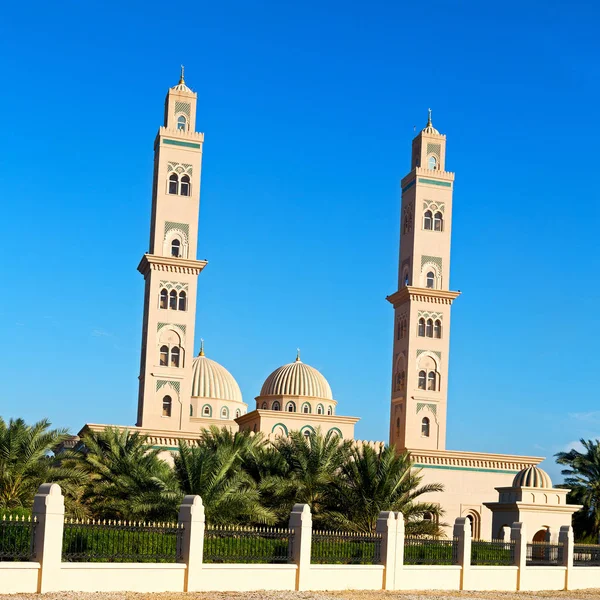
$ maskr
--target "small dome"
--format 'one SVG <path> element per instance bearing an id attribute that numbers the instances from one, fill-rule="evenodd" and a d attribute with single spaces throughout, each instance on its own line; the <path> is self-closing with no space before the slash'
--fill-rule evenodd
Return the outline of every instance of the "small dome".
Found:
<path id="1" fill-rule="evenodd" d="M 535 466 L 530 466 L 520 471 L 515 477 L 513 481 L 512 487 L 524 487 L 547 488 L 553 488 L 552 482 L 548 474 L 541 469 Z"/>
<path id="2" fill-rule="evenodd" d="M 202 350 L 200 355 L 193 359 L 192 372 L 192 397 L 196 397 L 221 400 L 228 400 L 243 403 L 242 395 L 239 386 L 233 376 L 222 366 L 216 362 L 206 357 Z"/>
<path id="3" fill-rule="evenodd" d="M 181 68 L 181 72 L 180 79 L 177 85 L 170 88 L 170 89 L 174 91 L 185 92 L 193 93 L 193 91 L 185 84 L 184 75 L 184 68 L 182 64 Z"/>
<path id="4" fill-rule="evenodd" d="M 293 396 L 312 397 L 324 399 L 333 400 L 332 392 L 328 382 L 322 374 L 314 368 L 304 363 L 298 357 L 295 362 L 284 365 L 272 372 L 265 381 L 260 392 L 260 396 Z"/>
<path id="5" fill-rule="evenodd" d="M 422 133 L 433 134 L 440 135 L 438 130 L 437 129 L 433 127 L 431 117 L 431 109 L 428 109 L 428 121 L 426 126 L 422 131 Z"/>

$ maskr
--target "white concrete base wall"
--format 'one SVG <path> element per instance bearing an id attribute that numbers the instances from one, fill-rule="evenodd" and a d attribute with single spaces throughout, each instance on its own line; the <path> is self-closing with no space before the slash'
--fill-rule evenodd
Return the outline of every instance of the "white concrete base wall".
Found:
<path id="1" fill-rule="evenodd" d="M 520 589 L 524 591 L 553 590 L 564 590 L 566 579 L 566 567 L 554 567 L 547 566 L 543 567 L 528 567 L 524 569 L 521 575 L 521 580 Z M 592 587 L 599 587 L 600 581 L 599 581 Z"/>
<path id="2" fill-rule="evenodd" d="M 514 566 L 471 566 L 467 571 L 463 580 L 463 589 L 477 591 L 491 590 L 502 591 L 515 591 L 517 587 L 518 567 Z"/>
<path id="3" fill-rule="evenodd" d="M 203 564 L 198 589 L 188 591 L 243 591 L 266 590 L 296 590 L 297 565 L 245 564 Z"/>
<path id="4" fill-rule="evenodd" d="M 0 562 L 0 593 L 36 593 L 38 589 L 38 580 L 40 569 L 40 563 L 34 562 Z"/>
<path id="5" fill-rule="evenodd" d="M 421 590 L 425 589 L 436 590 L 460 590 L 461 566 L 446 566 L 442 565 L 438 566 L 428 565 L 404 565 L 401 570 L 396 572 L 396 589 L 401 590 Z"/>
<path id="6" fill-rule="evenodd" d="M 596 588 L 600 587 L 600 567 L 573 567 L 569 572 L 568 589 L 572 590 L 579 589 Z"/>
<path id="7" fill-rule="evenodd" d="M 62 563 L 60 571 L 60 582 L 56 589 L 72 591 L 121 591 L 150 592 L 183 591 L 186 568 L 186 564 L 104 563 Z"/>
<path id="8" fill-rule="evenodd" d="M 384 567 L 381 565 L 311 565 L 307 589 L 314 590 L 379 590 L 383 589 L 383 579 Z"/>

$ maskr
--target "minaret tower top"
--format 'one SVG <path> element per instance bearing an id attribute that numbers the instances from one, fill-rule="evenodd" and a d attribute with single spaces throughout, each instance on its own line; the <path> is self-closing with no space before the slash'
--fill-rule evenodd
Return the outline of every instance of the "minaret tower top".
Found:
<path id="1" fill-rule="evenodd" d="M 186 85 L 184 75 L 184 68 L 182 64 L 179 83 L 169 89 L 165 102 L 165 106 L 164 127 L 167 129 L 188 132 L 195 132 L 197 94 Z"/>

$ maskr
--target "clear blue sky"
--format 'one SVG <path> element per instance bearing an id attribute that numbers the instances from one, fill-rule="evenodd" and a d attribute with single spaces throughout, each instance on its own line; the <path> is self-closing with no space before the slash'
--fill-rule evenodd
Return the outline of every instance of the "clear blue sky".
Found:
<path id="1" fill-rule="evenodd" d="M 251 408 L 265 376 L 302 350 L 303 359 L 328 377 L 342 413 L 359 416 L 358 437 L 387 440 L 393 314 L 384 297 L 396 290 L 400 179 L 408 172 L 413 126 L 424 127 L 427 108 L 432 107 L 435 126 L 448 136 L 447 168 L 455 173 L 452 287 L 464 292 L 453 308 L 448 431 L 449 448 L 550 456 L 580 437 L 600 434 L 597 374 L 599 237 L 596 229 L 599 80 L 598 4 L 593 2 L 309 2 L 77 2 L 5 4 L 0 15 L 2 143 L 0 147 L 2 278 L 3 359 L 0 364 L 0 414 L 35 420 L 44 416 L 75 431 L 87 422 L 130 424 L 135 421 L 144 280 L 135 268 L 148 247 L 153 139 L 161 122 L 165 92 L 177 82 L 180 62 L 186 65 L 186 81 L 198 94 L 198 128 L 205 133 L 199 252 L 210 263 L 200 277 L 197 333 L 206 339 L 207 354 L 234 373 Z"/>

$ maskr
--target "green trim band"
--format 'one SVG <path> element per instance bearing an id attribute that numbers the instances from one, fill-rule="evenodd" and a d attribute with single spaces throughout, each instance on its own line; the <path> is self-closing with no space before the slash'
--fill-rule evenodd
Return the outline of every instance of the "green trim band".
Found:
<path id="1" fill-rule="evenodd" d="M 164 144 L 167 144 L 192 148 L 199 149 L 201 148 L 201 145 L 196 143 L 187 142 L 176 140 L 166 139 L 166 138 L 162 140 Z"/>
<path id="2" fill-rule="evenodd" d="M 422 183 L 435 185 L 445 187 L 452 187 L 452 183 L 451 182 L 432 180 L 434 179 L 419 178 L 419 183 Z"/>
<path id="3" fill-rule="evenodd" d="M 463 467 L 448 465 L 434 465 L 415 463 L 413 467 L 422 468 L 426 468 L 448 470 L 470 471 L 475 472 L 497 473 L 510 474 L 515 475 L 520 471 L 514 470 L 491 469 L 479 468 Z"/>
<path id="4" fill-rule="evenodd" d="M 406 192 L 409 189 L 415 185 L 416 181 L 416 179 L 413 179 L 413 180 L 401 189 L 402 193 Z"/>
<path id="5" fill-rule="evenodd" d="M 155 449 L 168 450 L 179 451 L 179 448 L 177 447 L 166 446 L 158 445 L 154 445 L 150 448 Z"/>

